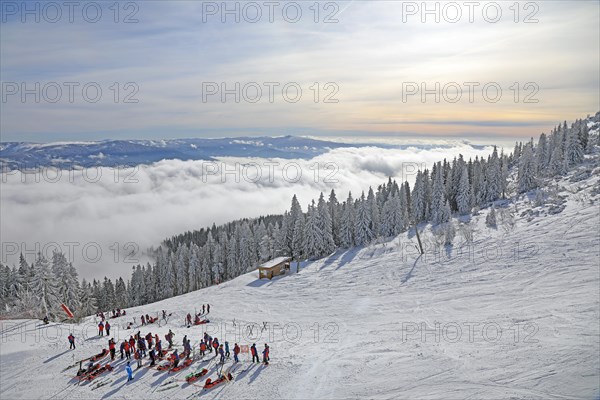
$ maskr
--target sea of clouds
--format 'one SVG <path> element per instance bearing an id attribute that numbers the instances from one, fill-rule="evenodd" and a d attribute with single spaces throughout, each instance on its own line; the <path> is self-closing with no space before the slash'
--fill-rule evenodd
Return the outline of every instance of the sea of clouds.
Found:
<path id="1" fill-rule="evenodd" d="M 450 146 L 446 143 L 438 147 L 394 149 L 385 149 L 374 146 L 335 149 L 309 160 L 298 159 L 294 160 L 253 158 L 221 158 L 215 161 L 192 161 L 168 160 L 127 169 L 99 168 L 72 170 L 14 171 L 2 174 L 0 195 L 1 209 L 2 264 L 16 265 L 21 251 L 31 263 L 38 250 L 50 258 L 53 250 L 62 250 L 86 278 L 129 276 L 132 265 L 149 261 L 145 251 L 152 246 L 157 247 L 165 238 L 188 231 L 241 218 L 283 213 L 290 205 L 292 196 L 296 194 L 304 210 L 312 199 L 317 199 L 321 191 L 327 196 L 333 188 L 340 202 L 346 199 L 350 190 L 355 198 L 371 186 L 375 189 L 389 177 L 412 184 L 417 168 L 430 168 L 433 163 L 445 158 L 449 160 L 461 154 L 467 159 L 490 154 L 492 149 L 457 142 Z"/>

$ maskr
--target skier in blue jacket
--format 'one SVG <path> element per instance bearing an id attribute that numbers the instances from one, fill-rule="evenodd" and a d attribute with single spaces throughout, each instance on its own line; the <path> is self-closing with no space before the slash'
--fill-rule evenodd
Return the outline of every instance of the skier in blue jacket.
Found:
<path id="1" fill-rule="evenodd" d="M 221 344 L 218 349 L 218 352 L 220 356 L 220 363 L 223 364 L 224 364 L 225 360 L 225 355 L 223 347 L 223 345 Z"/>
<path id="2" fill-rule="evenodd" d="M 132 375 L 132 369 L 130 365 L 130 362 L 128 361 L 126 366 L 125 369 L 128 375 L 128 382 L 134 379 Z"/>

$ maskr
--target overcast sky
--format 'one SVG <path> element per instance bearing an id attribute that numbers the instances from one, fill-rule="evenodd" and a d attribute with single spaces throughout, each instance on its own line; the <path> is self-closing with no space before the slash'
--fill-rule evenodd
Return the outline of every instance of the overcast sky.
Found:
<path id="1" fill-rule="evenodd" d="M 1 141 L 42 141 L 123 138 L 154 138 L 297 134 L 317 136 L 379 136 L 398 139 L 402 137 L 521 138 L 536 136 L 561 120 L 571 120 L 599 110 L 599 1 L 523 2 L 514 8 L 513 2 L 479 3 L 472 9 L 464 3 L 427 3 L 431 11 L 438 7 L 439 24 L 435 14 L 423 14 L 422 2 L 357 1 L 320 3 L 316 8 L 312 2 L 278 2 L 271 11 L 264 3 L 226 3 L 239 14 L 223 14 L 223 2 L 165 1 L 112 2 L 78 3 L 72 11 L 60 1 L 54 7 L 42 2 L 2 2 L 0 69 L 2 82 Z M 238 81 L 240 100 L 237 104 L 233 93 L 221 98 L 221 84 L 232 90 Z M 438 82 L 439 103 L 431 93 L 421 102 L 422 83 L 433 92 Z M 303 91 L 299 102 L 291 103 L 298 86 Z M 271 103 L 267 81 L 276 85 Z M 69 84 L 73 89 L 73 102 L 69 101 Z M 466 82 L 473 82 L 472 99 Z M 300 4 L 302 15 L 298 17 L 296 4 Z M 287 83 L 287 98 L 281 95 Z M 99 86 L 103 96 L 94 94 Z"/>

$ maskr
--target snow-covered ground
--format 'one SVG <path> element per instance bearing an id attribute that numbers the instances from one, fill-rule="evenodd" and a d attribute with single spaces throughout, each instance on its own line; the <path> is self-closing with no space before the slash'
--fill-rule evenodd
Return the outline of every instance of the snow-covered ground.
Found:
<path id="1" fill-rule="evenodd" d="M 220 285 L 127 311 L 129 317 L 113 319 L 113 336 L 121 340 L 136 331 L 124 329 L 126 322 L 145 313 L 156 315 L 163 309 L 173 314 L 166 325 L 141 327 L 141 334 L 174 331 L 178 346 L 186 334 L 196 346 L 203 332 L 241 344 L 257 343 L 259 351 L 269 342 L 272 362 L 269 366 L 250 365 L 244 353 L 241 366 L 234 371 L 234 381 L 207 391 L 184 382 L 184 376 L 199 367 L 207 367 L 210 372 L 201 381 L 218 376 L 215 361 L 198 361 L 176 375 L 145 368 L 134 370 L 135 381 L 128 383 L 121 359 L 114 361 L 115 370 L 96 380 L 111 379 L 108 384 L 92 391 L 96 384 L 78 384 L 73 378 L 75 368 L 62 372 L 65 367 L 106 347 L 107 339 L 97 337 L 94 319 L 78 325 L 40 325 L 39 321 L 3 321 L 1 325 L 0 399 L 185 398 L 196 393 L 202 398 L 360 399 L 364 398 L 441 399 L 475 398 L 596 399 L 600 394 L 600 288 L 600 203 L 597 174 L 578 182 L 560 181 L 565 209 L 553 215 L 551 205 L 535 207 L 526 200 L 518 201 L 515 224 L 499 222 L 497 230 L 485 227 L 486 209 L 472 219 L 474 244 L 461 246 L 465 238 L 458 233 L 453 247 L 436 254 L 432 249 L 417 259 L 414 238 L 404 234 L 391 241 L 335 254 L 331 257 L 302 265 L 301 271 L 269 281 L 258 281 L 256 271 Z M 210 324 L 196 327 L 183 327 L 184 315 L 199 309 L 203 303 L 211 303 Z M 71 328 L 77 338 L 77 350 L 68 351 L 67 336 Z M 174 379 L 177 387 L 162 392 L 160 385 Z"/>

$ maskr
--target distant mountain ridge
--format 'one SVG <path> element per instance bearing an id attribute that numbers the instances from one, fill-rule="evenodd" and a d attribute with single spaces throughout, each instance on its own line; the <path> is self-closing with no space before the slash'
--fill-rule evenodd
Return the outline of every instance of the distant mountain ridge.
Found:
<path id="1" fill-rule="evenodd" d="M 207 139 L 203 138 L 155 140 L 115 140 L 41 143 L 21 142 L 10 142 L 0 143 L 0 161 L 4 169 L 18 169 L 54 166 L 60 168 L 106 166 L 132 166 L 157 162 L 166 159 L 193 160 L 212 160 L 219 157 L 250 157 L 296 159 L 309 159 L 337 148 L 374 146 L 384 148 L 402 148 L 416 145 L 396 145 L 368 143 L 346 143 L 329 141 L 305 137 L 287 136 L 278 137 L 247 137 Z M 418 144 L 418 148 L 445 147 L 439 144 Z"/>

